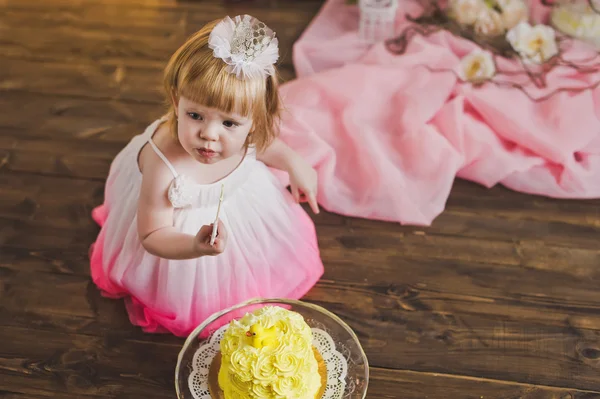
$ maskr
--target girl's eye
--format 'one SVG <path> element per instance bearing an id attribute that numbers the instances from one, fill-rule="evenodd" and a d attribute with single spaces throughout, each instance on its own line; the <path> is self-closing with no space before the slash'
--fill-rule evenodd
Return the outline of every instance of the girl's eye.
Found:
<path id="1" fill-rule="evenodd" d="M 191 119 L 196 120 L 202 121 L 203 119 L 203 118 L 200 114 L 193 112 L 189 112 L 188 115 Z"/>
<path id="2" fill-rule="evenodd" d="M 237 126 L 238 124 L 232 121 L 227 120 L 223 122 L 223 124 L 224 126 L 229 128 Z"/>

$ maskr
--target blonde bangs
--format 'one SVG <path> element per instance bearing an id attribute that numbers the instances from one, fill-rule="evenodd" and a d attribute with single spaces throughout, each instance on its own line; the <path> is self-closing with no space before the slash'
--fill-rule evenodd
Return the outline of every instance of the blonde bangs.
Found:
<path id="1" fill-rule="evenodd" d="M 259 79 L 244 81 L 237 78 L 225 70 L 223 61 L 214 57 L 208 60 L 189 65 L 188 71 L 182 71 L 181 82 L 179 89 L 179 94 L 194 102 L 208 107 L 215 108 L 225 113 L 236 113 L 245 117 L 260 111 L 260 105 L 264 100 L 265 92 L 264 81 Z"/>

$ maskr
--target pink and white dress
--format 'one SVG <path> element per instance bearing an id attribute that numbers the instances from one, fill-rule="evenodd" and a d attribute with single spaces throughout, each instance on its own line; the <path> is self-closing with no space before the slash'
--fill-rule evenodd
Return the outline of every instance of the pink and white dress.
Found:
<path id="1" fill-rule="evenodd" d="M 264 163 L 256 159 L 255 151 L 251 150 L 235 170 L 220 181 L 210 184 L 198 184 L 178 173 L 168 160 L 153 143 L 152 136 L 164 118 L 151 124 L 143 134 L 134 137 L 113 161 L 106 184 L 104 204 L 93 210 L 93 217 L 102 228 L 91 250 L 91 272 L 93 280 L 105 296 L 116 298 L 124 297 L 131 322 L 142 327 L 145 332 L 170 332 L 178 336 L 185 336 L 213 313 L 254 297 L 299 299 L 319 280 L 323 271 L 314 225 L 311 219 Z M 202 225 L 214 223 L 222 182 L 225 194 L 220 216 L 228 232 L 228 241 L 224 253 L 214 257 L 203 257 L 186 260 L 170 260 L 151 255 L 142 246 L 137 233 L 137 205 L 142 178 L 137 161 L 138 155 L 145 144 L 150 144 L 174 175 L 168 195 L 174 207 L 173 225 L 183 232 L 195 235 Z"/>

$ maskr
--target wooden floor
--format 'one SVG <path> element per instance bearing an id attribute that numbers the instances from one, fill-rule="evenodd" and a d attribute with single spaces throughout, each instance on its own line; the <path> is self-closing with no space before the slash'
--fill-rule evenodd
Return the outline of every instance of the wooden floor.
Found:
<path id="1" fill-rule="evenodd" d="M 89 211 L 103 200 L 103 184 L 112 158 L 134 134 L 138 134 L 162 112 L 160 87 L 161 69 L 172 51 L 205 22 L 222 16 L 249 12 L 271 25 L 279 34 L 283 56 L 283 78 L 292 79 L 291 46 L 322 4 L 314 0 L 248 1 L 228 6 L 218 1 L 178 2 L 171 0 L 0 0 L 0 398 L 15 399 L 62 398 L 173 398 L 176 356 L 184 340 L 168 336 L 147 335 L 129 324 L 122 302 L 102 298 L 90 280 L 87 251 L 98 232 Z M 327 307 L 348 322 L 360 338 L 372 366 L 368 398 L 545 398 L 568 399 L 600 398 L 600 200 L 566 201 L 523 195 L 500 188 L 487 189 L 458 180 L 444 212 L 429 229 L 347 218 L 325 213 L 315 218 L 326 272 L 322 280 L 304 299 Z"/>

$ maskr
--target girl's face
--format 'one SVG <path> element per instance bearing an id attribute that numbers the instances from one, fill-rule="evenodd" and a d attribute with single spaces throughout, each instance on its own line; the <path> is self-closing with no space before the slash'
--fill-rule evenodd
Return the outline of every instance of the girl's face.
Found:
<path id="1" fill-rule="evenodd" d="M 181 95 L 176 105 L 178 121 L 178 138 L 183 148 L 195 159 L 204 164 L 213 164 L 230 157 L 241 153 L 244 149 L 244 145 L 252 126 L 251 116 L 242 116 L 235 113 L 225 113 L 217 109 L 204 106 L 193 102 Z"/>

